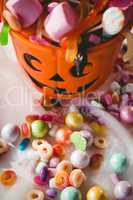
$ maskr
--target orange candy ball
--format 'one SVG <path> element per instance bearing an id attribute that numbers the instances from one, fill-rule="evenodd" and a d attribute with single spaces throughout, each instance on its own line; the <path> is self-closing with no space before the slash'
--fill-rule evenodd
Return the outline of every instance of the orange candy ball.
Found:
<path id="1" fill-rule="evenodd" d="M 63 128 L 61 128 L 57 130 L 56 135 L 56 141 L 61 144 L 66 145 L 70 143 L 70 136 L 72 132 L 69 128 L 65 127 Z"/>

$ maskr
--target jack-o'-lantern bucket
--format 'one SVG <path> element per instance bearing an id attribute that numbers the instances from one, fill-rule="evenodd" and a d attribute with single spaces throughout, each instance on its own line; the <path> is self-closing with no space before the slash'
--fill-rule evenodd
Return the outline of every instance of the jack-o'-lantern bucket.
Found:
<path id="1" fill-rule="evenodd" d="M 60 46 L 48 45 L 43 45 L 35 44 L 29 41 L 23 34 L 13 31 L 11 31 L 12 40 L 15 48 L 17 57 L 20 64 L 24 69 L 35 86 L 38 90 L 48 96 L 55 98 L 70 98 L 84 94 L 92 91 L 99 87 L 108 77 L 112 71 L 119 51 L 121 47 L 122 42 L 124 38 L 121 34 L 119 34 L 113 38 L 108 41 L 88 49 L 87 53 L 88 61 L 82 69 L 80 75 L 76 74 L 76 66 L 72 63 L 68 63 L 65 59 L 66 49 Z"/>

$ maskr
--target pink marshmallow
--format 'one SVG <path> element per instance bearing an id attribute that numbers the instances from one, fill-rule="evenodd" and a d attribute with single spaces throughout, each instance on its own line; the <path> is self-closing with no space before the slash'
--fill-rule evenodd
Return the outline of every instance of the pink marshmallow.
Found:
<path id="1" fill-rule="evenodd" d="M 69 32 L 74 29 L 78 22 L 78 17 L 76 13 L 72 7 L 66 2 L 61 2 L 63 3 L 60 3 L 53 8 L 50 13 L 46 18 L 44 24 L 45 30 L 46 32 L 52 40 L 59 41 L 64 34 L 68 32 Z"/>
<path id="2" fill-rule="evenodd" d="M 43 8 L 40 2 L 38 1 L 40 0 L 9 0 L 8 2 L 7 0 L 6 6 L 12 14 L 16 16 L 23 27 L 27 27 L 35 23 L 35 22 L 39 17 L 43 11 Z"/>

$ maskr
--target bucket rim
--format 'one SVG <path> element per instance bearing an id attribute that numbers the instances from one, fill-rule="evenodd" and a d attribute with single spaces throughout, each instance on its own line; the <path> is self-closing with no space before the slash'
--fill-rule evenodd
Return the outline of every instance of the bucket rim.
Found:
<path id="1" fill-rule="evenodd" d="M 43 51 L 44 50 L 49 49 L 47 50 L 52 49 L 64 49 L 64 50 L 66 49 L 60 46 L 59 47 L 57 46 L 51 45 L 53 44 L 47 45 L 43 45 L 31 42 L 31 41 L 20 33 L 13 31 L 11 31 L 11 36 L 12 36 L 18 39 L 19 40 L 20 40 L 28 46 L 30 46 L 30 47 L 38 50 L 38 49 Z M 124 40 L 124 35 L 123 37 L 122 33 L 120 33 L 114 37 L 106 42 L 101 43 L 93 47 L 88 48 L 88 52 L 97 51 L 100 49 L 112 44 L 112 43 L 118 39 L 123 40 Z"/>

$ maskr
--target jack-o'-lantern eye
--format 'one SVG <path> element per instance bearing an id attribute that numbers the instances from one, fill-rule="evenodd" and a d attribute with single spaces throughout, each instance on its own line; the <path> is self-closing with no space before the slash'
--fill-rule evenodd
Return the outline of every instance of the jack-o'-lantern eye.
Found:
<path id="1" fill-rule="evenodd" d="M 24 53 L 24 57 L 25 61 L 29 67 L 36 71 L 41 72 L 40 68 L 39 70 L 36 66 L 34 66 L 32 62 L 35 61 L 41 64 L 41 61 L 37 58 L 32 55 L 28 54 L 29 53 Z"/>
<path id="2" fill-rule="evenodd" d="M 89 67 L 92 66 L 92 63 L 88 63 L 87 56 L 86 54 L 78 53 L 78 54 L 75 60 L 75 65 L 73 66 L 72 67 L 70 70 L 71 75 L 75 77 L 81 77 L 85 76 L 89 73 L 88 70 Z"/>

